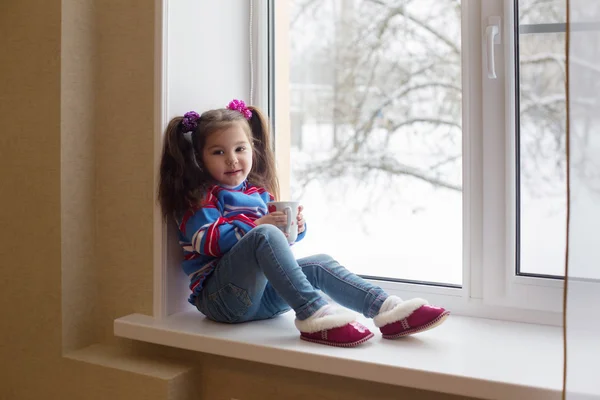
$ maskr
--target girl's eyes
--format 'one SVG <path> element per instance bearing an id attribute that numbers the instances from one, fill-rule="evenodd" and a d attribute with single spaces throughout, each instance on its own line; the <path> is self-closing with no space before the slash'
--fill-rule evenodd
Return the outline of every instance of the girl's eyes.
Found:
<path id="1" fill-rule="evenodd" d="M 246 151 L 247 148 L 245 146 L 241 146 L 236 148 L 236 152 L 241 152 Z M 224 151 L 222 150 L 216 150 L 212 152 L 212 155 L 223 155 L 224 153 Z"/>

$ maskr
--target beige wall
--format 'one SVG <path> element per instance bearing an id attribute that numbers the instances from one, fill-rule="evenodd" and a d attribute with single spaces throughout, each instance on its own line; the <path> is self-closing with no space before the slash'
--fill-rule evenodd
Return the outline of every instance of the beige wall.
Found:
<path id="1" fill-rule="evenodd" d="M 154 3 L 147 0 L 15 0 L 2 2 L 0 9 L 0 249 L 2 322 L 0 332 L 0 399 L 11 399 L 240 399 L 335 399 L 449 399 L 455 397 L 239 361 L 115 339 L 112 334 L 112 319 L 134 312 L 152 313 L 152 240 L 153 172 L 152 168 Z"/>

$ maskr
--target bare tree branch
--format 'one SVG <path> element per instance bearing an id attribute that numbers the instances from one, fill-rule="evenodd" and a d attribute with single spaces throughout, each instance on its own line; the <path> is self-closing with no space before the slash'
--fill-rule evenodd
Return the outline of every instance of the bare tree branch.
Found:
<path id="1" fill-rule="evenodd" d="M 329 160 L 319 163 L 311 163 L 310 167 L 302 170 L 299 174 L 306 185 L 317 176 L 323 176 L 323 171 L 327 171 L 327 175 L 334 177 L 343 176 L 347 170 L 379 171 L 398 176 L 409 176 L 430 184 L 434 186 L 449 189 L 455 191 L 462 191 L 462 186 L 451 182 L 443 180 L 436 176 L 432 175 L 413 167 L 401 163 L 390 157 L 383 157 L 379 159 L 368 159 L 357 157 L 346 156 L 336 160 Z"/>
<path id="2" fill-rule="evenodd" d="M 399 98 L 406 96 L 410 93 L 423 89 L 436 87 L 440 88 L 444 88 L 461 92 L 463 91 L 461 87 L 449 82 L 428 82 L 426 83 L 403 86 L 394 91 L 391 95 L 387 96 L 387 99 L 380 104 L 370 116 L 367 121 L 357 128 L 357 132 L 370 131 L 379 112 L 390 105 Z"/>
<path id="3" fill-rule="evenodd" d="M 409 4 L 410 0 L 366 0 L 346 9 L 338 15 L 339 7 L 331 7 L 331 1 L 315 0 L 295 0 L 300 11 L 295 14 L 294 22 L 303 16 L 302 21 L 308 20 L 305 13 L 313 11 L 318 24 L 345 21 L 343 30 L 334 30 L 335 40 L 328 36 L 308 47 L 303 47 L 298 63 L 312 82 L 319 85 L 319 92 L 313 91 L 317 100 L 305 95 L 302 101 L 316 111 L 308 115 L 317 119 L 319 124 L 331 124 L 331 108 L 335 109 L 334 118 L 338 140 L 334 146 L 323 151 L 326 161 L 309 163 L 294 170 L 304 183 L 314 179 L 353 175 L 362 182 L 369 182 L 371 172 L 389 176 L 409 176 L 442 188 L 456 191 L 462 188 L 449 177 L 455 175 L 462 155 L 456 145 L 461 136 L 461 119 L 460 44 L 452 35 L 457 25 L 448 26 L 443 23 L 456 15 L 457 0 L 446 0 L 434 9 L 421 10 Z M 550 185 L 564 167 L 564 95 L 565 55 L 552 45 L 537 48 L 535 42 L 523 41 L 519 60 L 520 74 L 520 112 L 523 134 L 521 148 L 523 182 L 533 182 L 532 187 Z M 423 160 L 399 162 L 401 155 L 373 158 L 372 154 L 385 154 L 390 144 L 395 145 L 397 140 L 412 140 L 413 136 L 418 142 L 418 148 L 426 148 Z M 561 12 L 551 1 L 538 0 L 528 2 L 520 9 L 520 17 L 535 21 Z M 594 77 L 600 72 L 600 67 L 572 58 L 573 63 Z M 310 69 L 305 60 L 306 55 L 318 60 L 318 66 Z M 335 47 L 336 57 L 332 58 L 331 42 Z M 411 136 L 397 137 L 405 131 Z M 385 125 L 378 124 L 382 116 Z M 573 99 L 583 102 L 587 99 Z"/>
<path id="4" fill-rule="evenodd" d="M 458 160 L 462 159 L 462 154 L 458 154 L 460 155 L 455 155 L 450 157 L 435 164 L 430 166 L 428 169 L 431 170 L 436 170 L 441 167 L 448 164 L 455 162 Z"/>
<path id="5" fill-rule="evenodd" d="M 421 117 L 419 118 L 413 118 L 404 120 L 392 126 L 389 133 L 392 133 L 404 126 L 419 123 L 424 123 L 436 125 L 436 126 L 445 125 L 456 128 L 460 131 L 462 128 L 461 124 L 453 120 L 436 118 L 434 117 L 426 118 L 428 117 Z"/>
<path id="6" fill-rule="evenodd" d="M 290 22 L 290 26 L 293 27 L 303 15 L 311 9 L 314 5 L 322 2 L 324 0 L 306 0 L 303 4 L 298 7 L 299 8 L 299 12 L 295 15 L 293 16 L 291 21 Z"/>
<path id="7" fill-rule="evenodd" d="M 460 48 L 450 40 L 425 22 L 407 12 L 404 4 L 394 7 L 388 9 L 387 15 L 383 19 L 381 24 L 378 28 L 378 36 L 381 36 L 383 32 L 387 29 L 392 19 L 397 16 L 402 16 L 416 25 L 420 27 L 434 36 L 449 47 L 455 54 L 460 55 Z M 369 0 L 372 2 L 381 5 L 388 6 L 384 3 L 377 0 Z"/>

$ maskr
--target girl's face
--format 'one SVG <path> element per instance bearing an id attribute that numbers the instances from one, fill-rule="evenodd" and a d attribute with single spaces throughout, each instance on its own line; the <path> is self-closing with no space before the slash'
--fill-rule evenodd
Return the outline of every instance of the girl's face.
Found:
<path id="1" fill-rule="evenodd" d="M 227 128 L 213 132 L 206 138 L 206 142 L 202 154 L 203 166 L 218 183 L 228 186 L 238 186 L 246 179 L 252 168 L 252 148 L 246 133 L 239 123 L 236 123 Z"/>

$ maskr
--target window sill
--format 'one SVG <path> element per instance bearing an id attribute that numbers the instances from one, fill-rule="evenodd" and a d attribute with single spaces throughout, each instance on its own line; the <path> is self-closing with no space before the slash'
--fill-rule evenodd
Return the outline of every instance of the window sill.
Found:
<path id="1" fill-rule="evenodd" d="M 350 349 L 331 347 L 300 341 L 293 323 L 293 312 L 269 321 L 260 321 L 239 325 L 227 325 L 210 322 L 194 309 L 176 314 L 162 320 L 139 314 L 133 314 L 114 320 L 114 332 L 116 336 L 217 355 L 370 381 L 480 398 L 509 399 L 519 398 L 551 400 L 561 398 L 562 389 L 563 357 L 562 329 L 557 327 L 476 318 L 452 315 L 442 327 L 393 342 L 383 339 L 370 320 L 360 320 L 376 333 L 376 337 L 362 346 Z"/>

